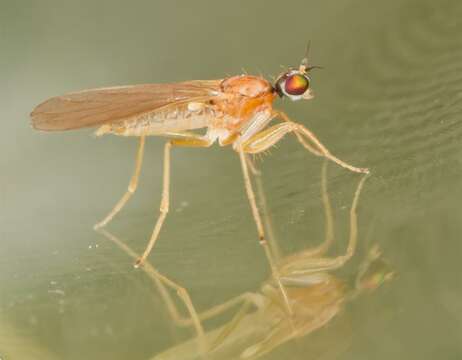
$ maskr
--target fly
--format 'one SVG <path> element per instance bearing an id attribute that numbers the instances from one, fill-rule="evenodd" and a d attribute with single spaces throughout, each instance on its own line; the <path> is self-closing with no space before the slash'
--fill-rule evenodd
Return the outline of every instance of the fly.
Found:
<path id="1" fill-rule="evenodd" d="M 45 131 L 56 131 L 95 127 L 97 136 L 108 134 L 139 137 L 139 142 L 134 171 L 127 190 L 106 217 L 94 226 L 96 230 L 108 224 L 124 206 L 136 190 L 143 159 L 145 140 L 147 136 L 159 136 L 167 138 L 164 149 L 163 174 L 163 185 L 159 216 L 144 252 L 136 261 L 135 266 L 142 265 L 154 246 L 169 210 L 170 178 L 170 157 L 172 147 L 209 147 L 216 141 L 221 146 L 230 146 L 239 155 L 247 195 L 258 233 L 258 237 L 275 275 L 277 271 L 268 246 L 261 218 L 250 179 L 248 154 L 258 154 L 270 148 L 288 134 L 293 134 L 304 148 L 315 155 L 324 157 L 353 172 L 368 173 L 368 169 L 355 167 L 334 156 L 308 128 L 291 120 L 285 113 L 274 108 L 273 103 L 277 97 L 287 97 L 293 101 L 303 99 L 308 100 L 313 98 L 309 75 L 314 66 L 309 66 L 306 57 L 297 69 L 292 68 L 280 75 L 273 84 L 261 77 L 246 75 L 239 75 L 217 80 L 198 80 L 167 84 L 148 84 L 91 89 L 51 98 L 37 106 L 31 114 L 34 129 Z M 206 129 L 205 134 L 198 134 L 193 130 Z M 271 120 L 279 120 L 277 124 L 269 126 Z"/>

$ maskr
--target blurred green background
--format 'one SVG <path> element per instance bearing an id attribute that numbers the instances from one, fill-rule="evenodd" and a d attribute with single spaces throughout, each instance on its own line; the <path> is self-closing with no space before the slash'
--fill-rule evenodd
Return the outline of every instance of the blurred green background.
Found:
<path id="1" fill-rule="evenodd" d="M 220 78 L 245 71 L 270 78 L 289 65 L 298 66 L 307 42 L 311 39 L 311 63 L 325 67 L 313 73 L 312 85 L 316 98 L 308 102 L 278 101 L 278 106 L 314 131 L 333 153 L 354 165 L 370 167 L 373 173 L 365 186 L 359 206 L 359 246 L 357 255 L 342 271 L 352 274 L 371 246 L 377 243 L 397 273 L 397 278 L 369 296 L 358 298 L 324 329 L 276 349 L 266 359 L 462 359 L 461 203 L 462 67 L 462 2 L 456 0 L 320 1 L 97 1 L 64 2 L 45 0 L 0 3 L 0 118 L 0 359 L 147 359 L 194 336 L 194 332 L 173 325 L 156 288 L 142 271 L 132 269 L 133 260 L 92 229 L 125 190 L 133 168 L 137 140 L 107 136 L 96 140 L 89 130 L 51 134 L 32 131 L 28 115 L 35 105 L 49 97 L 86 88 L 127 84 Z M 208 149 L 177 149 L 173 150 L 171 210 L 150 260 L 163 273 L 189 290 L 195 306 L 201 311 L 246 291 L 257 291 L 270 272 L 258 240 L 243 187 L 238 158 L 230 149 L 215 147 Z M 286 254 L 316 244 L 322 239 L 324 228 L 319 190 L 321 162 L 289 137 L 256 163 L 262 170 L 270 210 L 279 244 Z M 139 253 L 143 250 L 159 210 L 163 139 L 149 138 L 138 193 L 108 228 Z M 348 210 L 358 176 L 333 165 L 329 166 L 329 186 L 335 212 L 338 239 L 332 253 L 341 253 L 346 247 Z"/>

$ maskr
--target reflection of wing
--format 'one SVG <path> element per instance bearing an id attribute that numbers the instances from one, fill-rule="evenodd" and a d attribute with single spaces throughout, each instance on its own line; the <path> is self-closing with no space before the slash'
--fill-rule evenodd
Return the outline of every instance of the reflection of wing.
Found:
<path id="1" fill-rule="evenodd" d="M 203 101 L 213 97 L 219 93 L 221 80 L 215 80 L 205 81 L 199 80 L 179 83 L 165 84 L 151 84 L 101 88 L 82 91 L 52 98 L 37 106 L 31 114 L 33 128 L 40 130 L 53 131 L 74 129 L 97 126 L 106 123 L 112 123 L 135 117 L 144 113 L 154 111 L 176 103 L 182 103 L 199 99 Z"/>

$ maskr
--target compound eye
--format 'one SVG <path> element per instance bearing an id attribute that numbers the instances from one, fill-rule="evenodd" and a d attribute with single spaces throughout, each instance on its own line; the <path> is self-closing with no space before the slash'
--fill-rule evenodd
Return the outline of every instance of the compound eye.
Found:
<path id="1" fill-rule="evenodd" d="M 309 87 L 309 79 L 306 77 L 300 74 L 293 74 L 286 78 L 284 85 L 284 89 L 287 94 L 290 95 L 301 95 L 305 93 Z"/>

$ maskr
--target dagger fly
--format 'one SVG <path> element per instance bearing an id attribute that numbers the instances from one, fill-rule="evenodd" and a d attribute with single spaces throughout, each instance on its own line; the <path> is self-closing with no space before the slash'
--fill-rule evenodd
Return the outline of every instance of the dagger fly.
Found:
<path id="1" fill-rule="evenodd" d="M 170 160 L 172 147 L 208 147 L 217 142 L 221 146 L 229 146 L 237 153 L 240 159 L 246 191 L 257 230 L 259 242 L 263 247 L 276 279 L 277 270 L 268 247 L 259 209 L 256 202 L 249 171 L 248 154 L 258 154 L 270 148 L 288 134 L 293 134 L 303 147 L 315 155 L 324 157 L 353 172 L 367 173 L 368 169 L 355 167 L 335 157 L 307 127 L 291 120 L 286 114 L 274 108 L 273 104 L 277 97 L 286 97 L 292 100 L 310 100 L 313 96 L 310 84 L 310 72 L 312 68 L 305 58 L 297 69 L 292 68 L 280 75 L 273 84 L 259 76 L 241 75 L 215 80 L 199 80 L 166 84 L 148 84 L 91 89 L 51 98 L 36 107 L 31 114 L 33 128 L 38 130 L 53 131 L 95 127 L 97 136 L 108 134 L 139 138 L 139 142 L 134 171 L 127 190 L 106 217 L 94 226 L 100 228 L 108 224 L 124 206 L 136 190 L 142 163 L 146 136 L 165 137 L 163 172 L 163 187 L 159 215 L 145 250 L 135 265 L 140 266 L 149 255 L 157 239 L 169 209 L 170 179 Z M 197 133 L 198 129 L 206 129 L 205 134 Z M 269 127 L 271 121 L 278 122 Z"/>

